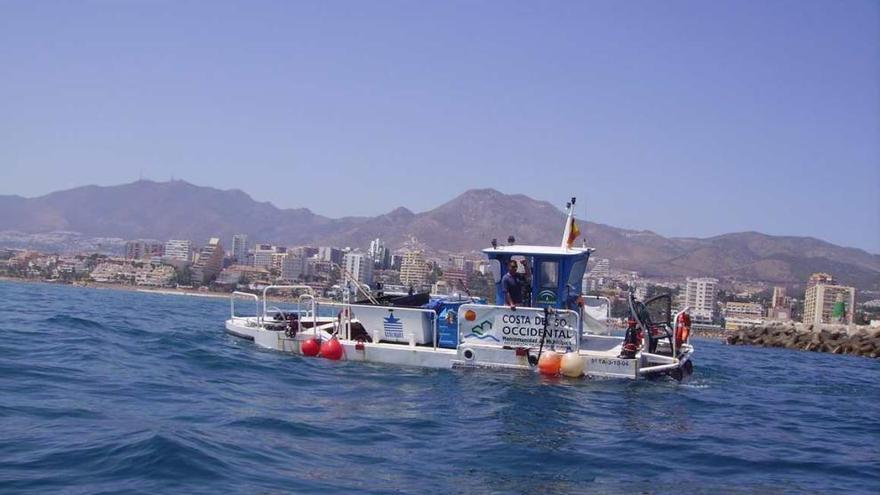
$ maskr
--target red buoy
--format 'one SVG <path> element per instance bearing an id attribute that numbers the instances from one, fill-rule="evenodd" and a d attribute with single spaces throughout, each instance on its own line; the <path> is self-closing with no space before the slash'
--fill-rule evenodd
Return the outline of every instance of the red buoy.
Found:
<path id="1" fill-rule="evenodd" d="M 320 350 L 321 345 L 317 339 L 313 338 L 309 338 L 301 343 L 300 349 L 303 355 L 312 357 L 317 356 Z"/>
<path id="2" fill-rule="evenodd" d="M 344 350 L 342 344 L 334 337 L 329 340 L 323 342 L 320 347 L 320 355 L 325 358 L 332 360 L 337 360 L 342 359 Z"/>

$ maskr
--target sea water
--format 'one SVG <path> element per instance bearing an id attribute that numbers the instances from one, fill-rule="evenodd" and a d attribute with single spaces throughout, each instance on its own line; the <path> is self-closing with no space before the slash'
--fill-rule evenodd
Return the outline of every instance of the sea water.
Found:
<path id="1" fill-rule="evenodd" d="M 725 345 L 710 341 L 696 341 L 695 376 L 681 384 L 667 378 L 649 381 L 545 379 L 535 374 L 476 370 L 428 370 L 305 358 L 268 351 L 224 333 L 223 322 L 230 312 L 227 300 L 0 281 L 0 494 L 189 493 L 478 493 L 879 493 L 880 485 L 880 361 L 857 357 Z"/>

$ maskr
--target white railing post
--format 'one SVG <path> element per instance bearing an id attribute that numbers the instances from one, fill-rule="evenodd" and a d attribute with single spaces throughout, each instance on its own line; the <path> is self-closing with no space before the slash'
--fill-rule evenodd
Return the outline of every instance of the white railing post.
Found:
<path id="1" fill-rule="evenodd" d="M 261 320 L 259 308 L 259 299 L 257 295 L 251 293 L 235 291 L 230 295 L 230 311 L 231 313 L 230 318 L 233 319 L 235 318 L 235 300 L 236 296 L 242 296 L 254 299 L 255 305 L 255 317 L 257 318 L 257 322 L 261 324 Z"/>
<path id="2" fill-rule="evenodd" d="M 435 313 L 431 316 L 433 324 L 433 349 L 436 351 L 438 347 L 438 335 L 439 315 Z M 434 311 L 431 312 L 434 313 Z"/>

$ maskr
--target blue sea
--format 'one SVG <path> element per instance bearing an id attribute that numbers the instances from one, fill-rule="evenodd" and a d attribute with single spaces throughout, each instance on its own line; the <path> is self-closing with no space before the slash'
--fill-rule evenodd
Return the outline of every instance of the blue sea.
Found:
<path id="1" fill-rule="evenodd" d="M 247 494 L 303 493 L 524 494 L 609 493 L 880 493 L 880 361 L 857 357 L 725 345 L 708 340 L 697 342 L 695 375 L 688 381 L 549 380 L 533 374 L 486 371 L 412 369 L 305 358 L 266 351 L 224 333 L 223 322 L 230 310 L 227 300 L 36 284 L 0 283 L 0 494 L 240 493 Z"/>

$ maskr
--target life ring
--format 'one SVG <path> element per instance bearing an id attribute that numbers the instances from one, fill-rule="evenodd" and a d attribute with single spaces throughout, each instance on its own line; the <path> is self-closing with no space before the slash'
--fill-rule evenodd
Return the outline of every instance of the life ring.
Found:
<path id="1" fill-rule="evenodd" d="M 680 348 L 682 344 L 687 342 L 690 334 L 691 321 L 689 316 L 687 313 L 683 313 L 678 319 L 676 324 L 675 337 L 676 348 Z"/>

